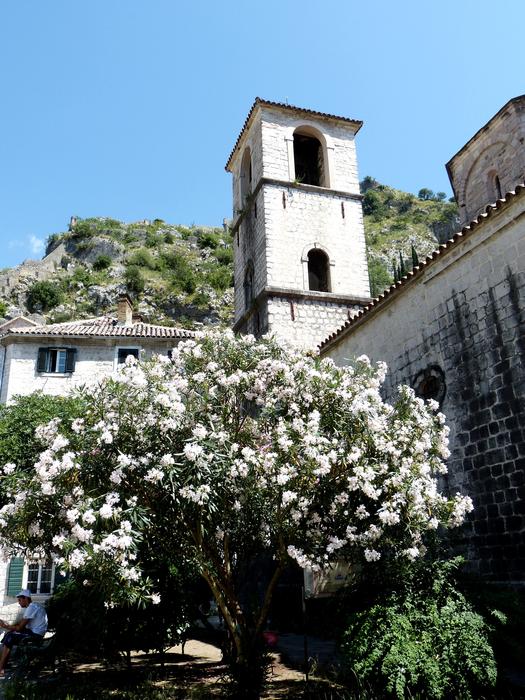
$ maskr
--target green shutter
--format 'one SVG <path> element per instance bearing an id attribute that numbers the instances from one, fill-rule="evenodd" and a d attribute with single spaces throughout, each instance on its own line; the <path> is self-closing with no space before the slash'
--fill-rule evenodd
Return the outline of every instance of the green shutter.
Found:
<path id="1" fill-rule="evenodd" d="M 38 352 L 37 361 L 37 372 L 41 373 L 46 371 L 47 367 L 46 368 L 47 362 L 48 352 L 47 348 L 39 348 Z"/>
<path id="2" fill-rule="evenodd" d="M 74 372 L 75 367 L 76 353 L 76 349 L 67 349 L 66 354 L 66 364 L 65 369 L 66 373 L 70 373 Z"/>
<path id="3" fill-rule="evenodd" d="M 9 566 L 9 570 L 7 588 L 7 595 L 15 597 L 22 587 L 24 564 L 24 559 L 20 557 L 16 557 L 11 559 Z"/>

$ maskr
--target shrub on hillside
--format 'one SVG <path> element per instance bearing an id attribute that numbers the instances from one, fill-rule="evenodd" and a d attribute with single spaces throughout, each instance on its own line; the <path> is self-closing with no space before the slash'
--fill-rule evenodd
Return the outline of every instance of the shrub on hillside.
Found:
<path id="1" fill-rule="evenodd" d="M 46 280 L 35 282 L 28 291 L 26 299 L 26 303 L 29 311 L 33 312 L 38 310 L 47 311 L 57 306 L 61 303 L 63 296 L 61 288 L 58 284 Z"/>
<path id="2" fill-rule="evenodd" d="M 0 317 L 5 317 L 5 316 L 7 312 L 7 305 L 4 301 L 0 300 Z"/>
<path id="3" fill-rule="evenodd" d="M 128 291 L 132 293 L 138 294 L 144 291 L 145 285 L 145 281 L 141 273 L 139 268 L 135 265 L 131 265 L 126 268 L 125 275 L 125 280 L 126 286 Z"/>
<path id="4" fill-rule="evenodd" d="M 198 239 L 198 244 L 200 248 L 205 248 L 216 249 L 219 245 L 221 240 L 219 236 L 212 232 L 201 232 Z"/>
<path id="5" fill-rule="evenodd" d="M 218 247 L 214 252 L 215 257 L 218 261 L 220 263 L 224 265 L 229 265 L 233 264 L 233 249 L 230 247 Z"/>
<path id="6" fill-rule="evenodd" d="M 96 259 L 93 264 L 93 269 L 96 271 L 101 271 L 107 269 L 111 266 L 112 261 L 110 256 L 106 254 L 101 254 Z"/>
<path id="7" fill-rule="evenodd" d="M 210 272 L 207 277 L 207 282 L 217 291 L 221 292 L 233 286 L 233 276 L 231 270 L 226 267 L 218 267 Z"/>
<path id="8" fill-rule="evenodd" d="M 176 251 L 162 254 L 162 260 L 165 266 L 173 273 L 172 278 L 172 284 L 174 289 L 183 291 L 190 294 L 194 292 L 196 287 L 196 280 L 195 273 L 193 269 L 185 255 Z"/>
<path id="9" fill-rule="evenodd" d="M 133 253 L 128 260 L 128 265 L 130 266 L 143 267 L 152 270 L 158 269 L 158 262 L 147 249 L 141 248 Z"/>

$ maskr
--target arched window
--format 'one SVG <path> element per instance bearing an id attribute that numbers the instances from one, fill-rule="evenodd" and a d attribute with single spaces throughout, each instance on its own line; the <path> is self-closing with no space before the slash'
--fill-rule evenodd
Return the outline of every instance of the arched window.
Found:
<path id="1" fill-rule="evenodd" d="M 308 256 L 308 275 L 309 289 L 313 291 L 327 292 L 331 291 L 330 286 L 329 257 L 321 250 L 316 248 L 309 251 Z"/>
<path id="2" fill-rule="evenodd" d="M 502 189 L 499 177 L 495 170 L 491 170 L 486 174 L 487 182 L 487 189 L 488 199 L 492 202 L 499 199 L 502 199 L 503 197 Z"/>
<path id="3" fill-rule="evenodd" d="M 300 128 L 294 132 L 293 140 L 294 150 L 295 172 L 295 179 L 302 184 L 308 184 L 318 186 L 327 186 L 326 179 L 326 170 L 324 160 L 323 146 L 318 138 L 307 128 Z"/>
<path id="4" fill-rule="evenodd" d="M 501 199 L 503 198 L 501 184 L 498 176 L 497 173 L 494 177 L 494 185 L 495 193 L 497 197 L 497 199 Z"/>
<path id="5" fill-rule="evenodd" d="M 254 292 L 253 279 L 254 275 L 253 268 L 253 263 L 249 261 L 246 267 L 244 279 L 244 294 L 245 310 L 249 309 L 253 301 L 254 297 Z"/>
<path id="6" fill-rule="evenodd" d="M 241 163 L 240 185 L 241 187 L 241 205 L 244 206 L 246 199 L 252 191 L 252 164 L 250 147 L 246 147 L 244 151 Z"/>

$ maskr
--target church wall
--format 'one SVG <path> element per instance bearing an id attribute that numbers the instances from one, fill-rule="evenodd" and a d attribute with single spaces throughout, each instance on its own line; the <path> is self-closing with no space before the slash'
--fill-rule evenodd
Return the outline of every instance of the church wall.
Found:
<path id="1" fill-rule="evenodd" d="M 479 132 L 465 150 L 457 154 L 448 165 L 458 201 L 461 227 L 465 225 L 482 213 L 487 205 L 495 202 L 499 197 L 493 178 L 498 175 L 502 195 L 515 189 L 515 186 L 525 180 L 525 151 L 523 147 L 525 136 L 525 98 L 509 103 L 506 109 L 491 120 L 484 129 Z"/>
<path id="2" fill-rule="evenodd" d="M 347 364 L 350 358 L 366 353 L 373 361 L 384 360 L 390 367 L 384 392 L 391 400 L 399 383 L 414 385 L 418 374 L 433 366 L 443 372 L 446 392 L 441 406 L 451 430 L 451 452 L 448 481 L 450 492 L 463 491 L 473 498 L 475 509 L 467 525 L 461 529 L 459 545 L 469 557 L 472 568 L 494 580 L 525 581 L 525 197 L 521 196 L 490 217 L 451 250 L 441 255 L 405 287 L 356 322 L 338 342 L 327 346 L 323 353 L 339 364 Z"/>

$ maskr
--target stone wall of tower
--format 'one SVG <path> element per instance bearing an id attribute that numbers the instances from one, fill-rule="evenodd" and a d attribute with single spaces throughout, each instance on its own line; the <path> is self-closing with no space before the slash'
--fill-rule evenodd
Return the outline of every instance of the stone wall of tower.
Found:
<path id="1" fill-rule="evenodd" d="M 451 429 L 451 456 L 449 462 L 449 487 L 451 494 L 459 490 L 473 497 L 474 510 L 467 524 L 460 532 L 461 544 L 474 570 L 497 580 L 525 581 L 525 335 L 525 192 L 521 193 L 502 209 L 492 214 L 449 251 L 441 254 L 414 279 L 357 320 L 339 340 L 323 351 L 338 364 L 346 364 L 354 357 L 365 354 L 375 361 L 385 360 L 389 367 L 385 389 L 388 399 L 394 399 L 398 384 L 419 385 L 419 379 L 429 371 L 442 378 L 444 394 L 442 408 Z"/>
<path id="2" fill-rule="evenodd" d="M 495 175 L 499 179 L 501 194 L 514 190 L 517 184 L 523 183 L 525 177 L 525 96 L 511 101 L 481 129 L 447 165 L 450 179 L 458 201 L 460 216 L 460 225 L 464 226 L 477 217 L 489 204 L 493 204 L 499 197 L 494 181 Z"/>
<path id="3" fill-rule="evenodd" d="M 298 290 L 308 290 L 307 254 L 313 247 L 319 247 L 327 254 L 330 261 L 331 293 L 365 298 L 369 297 L 369 282 L 361 202 L 354 198 L 307 186 L 265 185 L 264 190 L 264 214 L 267 285 Z"/>
<path id="4" fill-rule="evenodd" d="M 340 303 L 332 302 L 326 297 L 318 300 L 306 299 L 292 299 L 276 295 L 268 300 L 267 311 L 268 317 L 267 322 L 273 333 L 293 346 L 300 348 L 315 348 L 330 334 L 344 325 L 350 315 L 359 310 L 360 306 L 356 305 L 348 307 Z"/>

